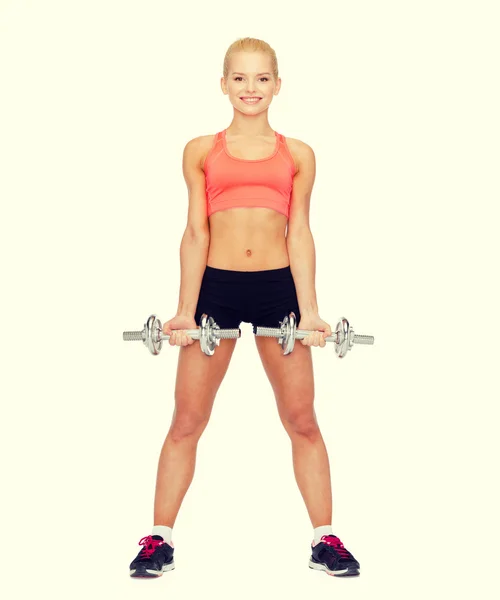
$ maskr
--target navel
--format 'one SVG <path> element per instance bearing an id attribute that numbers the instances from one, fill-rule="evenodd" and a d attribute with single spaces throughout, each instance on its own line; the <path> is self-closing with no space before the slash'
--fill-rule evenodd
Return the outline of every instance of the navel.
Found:
<path id="1" fill-rule="evenodd" d="M 251 256 L 252 254 L 251 250 L 249 249 L 247 249 L 246 252 L 247 256 Z"/>

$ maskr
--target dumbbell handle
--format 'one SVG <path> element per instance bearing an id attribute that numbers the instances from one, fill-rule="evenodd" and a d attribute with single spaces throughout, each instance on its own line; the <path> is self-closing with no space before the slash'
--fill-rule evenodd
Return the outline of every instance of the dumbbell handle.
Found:
<path id="1" fill-rule="evenodd" d="M 222 339 L 234 339 L 240 337 L 240 329 L 215 329 L 211 332 L 215 338 Z M 127 331 L 123 332 L 123 339 L 126 341 L 144 341 L 146 336 L 146 332 L 144 328 L 142 331 Z M 198 340 L 200 337 L 200 328 L 196 329 L 192 329 L 182 330 L 194 340 Z M 154 341 L 165 340 L 169 340 L 171 336 L 161 331 L 156 340 Z"/>
<path id="2" fill-rule="evenodd" d="M 280 337 L 282 331 L 278 328 L 257 327 L 255 335 L 267 337 Z M 358 344 L 365 344 L 369 345 L 374 344 L 374 336 L 354 334 L 352 341 Z M 296 329 L 295 332 L 295 339 L 302 340 L 312 333 L 316 331 Z M 334 334 L 323 339 L 328 342 L 336 342 L 338 337 Z"/>
<path id="3" fill-rule="evenodd" d="M 354 334 L 353 339 L 353 343 L 364 344 L 374 344 L 374 336 Z M 295 337 L 297 339 L 303 339 L 312 333 L 316 333 L 314 331 L 306 330 L 296 330 Z M 326 336 L 325 341 L 332 342 L 337 340 L 336 335 Z"/>

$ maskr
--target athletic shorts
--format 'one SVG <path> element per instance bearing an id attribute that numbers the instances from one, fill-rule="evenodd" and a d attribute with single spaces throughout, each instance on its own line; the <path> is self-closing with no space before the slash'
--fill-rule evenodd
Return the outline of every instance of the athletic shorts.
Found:
<path id="1" fill-rule="evenodd" d="M 196 311 L 194 318 L 197 324 L 200 324 L 201 315 L 205 313 L 214 320 L 221 329 L 238 329 L 242 321 L 253 324 L 253 331 L 255 335 L 257 326 L 274 327 L 280 327 L 280 323 L 292 310 L 295 314 L 297 328 L 300 321 L 300 314 L 295 286 L 291 271 L 290 266 L 276 269 L 257 271 L 240 271 L 220 269 L 206 265 L 201 285 Z"/>

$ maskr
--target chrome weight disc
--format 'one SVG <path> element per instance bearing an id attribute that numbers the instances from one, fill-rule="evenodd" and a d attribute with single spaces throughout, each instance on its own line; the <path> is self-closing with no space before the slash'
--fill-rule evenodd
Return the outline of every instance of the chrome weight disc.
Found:
<path id="1" fill-rule="evenodd" d="M 215 331 L 221 329 L 215 322 L 214 317 L 208 317 L 207 314 L 202 314 L 200 321 L 200 340 L 201 349 L 206 355 L 210 356 L 214 355 L 215 347 L 220 344 L 220 338 L 215 337 Z"/>
<path id="2" fill-rule="evenodd" d="M 342 317 L 337 324 L 335 332 L 337 336 L 337 339 L 334 344 L 335 350 L 339 358 L 343 358 L 346 354 L 351 348 L 353 344 L 354 334 L 354 330 L 350 326 L 348 321 L 346 318 Z"/>
<path id="3" fill-rule="evenodd" d="M 284 352 L 283 354 L 286 355 L 290 354 L 293 350 L 294 345 L 295 341 L 296 321 L 296 316 L 293 310 L 290 314 L 284 317 L 283 321 L 280 321 L 281 330 L 281 334 L 278 340 Z"/>
<path id="4" fill-rule="evenodd" d="M 160 320 L 156 315 L 152 314 L 148 319 L 144 327 L 143 331 L 145 335 L 143 341 L 146 346 L 152 354 L 156 355 L 160 353 L 162 346 L 161 331 L 162 333 L 162 324 Z"/>

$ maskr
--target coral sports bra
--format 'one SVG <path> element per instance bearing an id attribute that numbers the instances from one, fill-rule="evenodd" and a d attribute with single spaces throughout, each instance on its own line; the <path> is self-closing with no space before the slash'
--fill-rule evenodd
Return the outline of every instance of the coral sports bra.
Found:
<path id="1" fill-rule="evenodd" d="M 216 211 L 237 207 L 261 207 L 270 208 L 289 217 L 293 178 L 296 173 L 295 163 L 288 147 L 284 136 L 275 131 L 276 141 L 275 150 L 271 156 L 260 159 L 250 160 L 234 157 L 229 154 L 226 143 L 226 129 L 216 134 L 214 142 L 203 164 L 206 180 L 207 212 L 208 217 Z"/>

